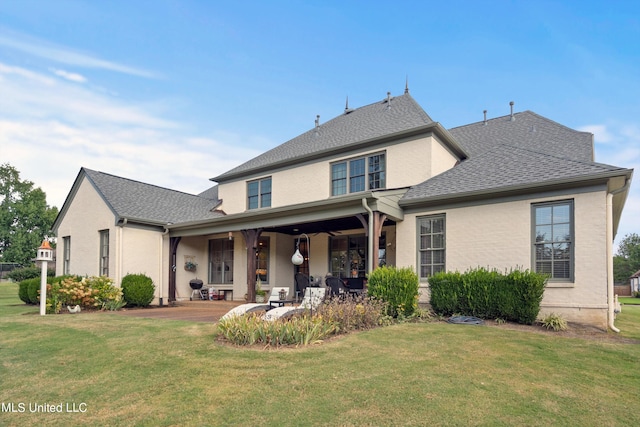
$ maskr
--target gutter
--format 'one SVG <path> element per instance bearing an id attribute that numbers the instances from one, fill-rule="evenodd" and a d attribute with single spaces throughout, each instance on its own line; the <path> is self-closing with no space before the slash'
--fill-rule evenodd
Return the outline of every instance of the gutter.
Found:
<path id="1" fill-rule="evenodd" d="M 614 324 L 616 308 L 616 298 L 614 294 L 613 271 L 613 201 L 613 196 L 628 190 L 632 179 L 627 178 L 624 185 L 620 188 L 612 191 L 607 194 L 606 205 L 606 212 L 607 216 L 606 227 L 606 233 L 607 243 L 606 247 L 607 265 L 607 295 L 608 317 L 608 327 L 614 332 L 619 333 L 620 331 Z"/>

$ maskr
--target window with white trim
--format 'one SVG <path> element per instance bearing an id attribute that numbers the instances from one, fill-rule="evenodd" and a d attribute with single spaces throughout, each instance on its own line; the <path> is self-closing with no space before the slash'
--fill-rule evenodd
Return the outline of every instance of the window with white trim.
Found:
<path id="1" fill-rule="evenodd" d="M 574 237 L 573 200 L 565 200 L 556 202 L 541 203 L 532 205 L 533 243 L 533 260 L 534 270 L 539 273 L 548 274 L 551 280 L 560 281 L 572 281 L 574 269 L 573 260 Z"/>
<path id="2" fill-rule="evenodd" d="M 102 230 L 99 232 L 100 236 L 100 259 L 99 274 L 102 276 L 109 276 L 109 230 Z"/>
<path id="3" fill-rule="evenodd" d="M 71 238 L 70 236 L 66 236 L 64 237 L 63 238 L 63 274 L 65 275 L 69 275 L 70 273 L 70 264 Z"/>
<path id="4" fill-rule="evenodd" d="M 331 164 L 331 195 L 334 196 L 370 190 L 385 188 L 386 184 L 386 166 L 385 153 L 380 153 L 374 155 L 356 158 Z"/>
<path id="5" fill-rule="evenodd" d="M 441 214 L 417 218 L 418 257 L 420 278 L 427 278 L 441 271 L 445 271 L 446 250 L 445 246 L 446 238 L 445 232 L 446 228 L 445 214 Z"/>

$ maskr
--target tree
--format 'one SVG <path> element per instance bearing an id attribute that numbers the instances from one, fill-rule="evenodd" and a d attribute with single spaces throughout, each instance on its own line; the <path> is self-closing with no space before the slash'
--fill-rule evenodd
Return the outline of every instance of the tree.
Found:
<path id="1" fill-rule="evenodd" d="M 26 180 L 22 181 L 17 170 L 8 163 L 0 165 L 0 261 L 18 263 L 22 265 L 29 265 L 36 254 L 37 249 L 45 237 L 51 235 L 51 228 L 59 211 L 56 207 L 49 207 L 46 203 L 46 195 L 42 189 L 34 187 L 33 183 Z"/>
<path id="2" fill-rule="evenodd" d="M 614 258 L 614 279 L 616 283 L 624 283 L 628 281 L 629 277 L 639 270 L 640 270 L 640 235 L 634 233 L 626 235 L 619 245 L 618 251 Z"/>

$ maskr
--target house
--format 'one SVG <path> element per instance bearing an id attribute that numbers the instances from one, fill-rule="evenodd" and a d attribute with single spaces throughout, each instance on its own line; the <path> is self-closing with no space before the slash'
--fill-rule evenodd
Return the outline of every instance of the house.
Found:
<path id="1" fill-rule="evenodd" d="M 421 283 L 421 301 L 428 301 L 428 277 L 439 271 L 483 267 L 500 269 L 524 268 L 550 274 L 541 311 L 562 314 L 567 320 L 614 328 L 612 244 L 634 171 L 594 162 L 593 134 L 575 131 L 530 111 L 506 115 L 450 129 L 433 120 L 405 89 L 406 93 L 354 109 L 346 108 L 340 115 L 322 124 L 317 116 L 314 128 L 212 179 L 217 184 L 201 195 L 186 194 L 82 168 L 54 225 L 65 256 L 58 256 L 58 271 L 82 274 L 108 274 L 117 281 L 128 272 L 146 272 L 156 282 L 158 302 L 182 300 L 191 296 L 189 281 L 197 277 L 235 300 L 253 299 L 257 279 L 264 290 L 274 286 L 290 286 L 294 294 L 294 273 L 323 278 L 326 274 L 359 280 L 379 265 L 409 266 L 418 273 Z M 290 262 L 296 247 L 303 253 L 303 263 L 297 267 Z M 183 268 L 188 261 L 198 266 L 195 271 Z"/>
<path id="2" fill-rule="evenodd" d="M 636 272 L 630 277 L 630 285 L 631 295 L 634 295 L 634 292 L 640 292 L 640 270 Z"/>

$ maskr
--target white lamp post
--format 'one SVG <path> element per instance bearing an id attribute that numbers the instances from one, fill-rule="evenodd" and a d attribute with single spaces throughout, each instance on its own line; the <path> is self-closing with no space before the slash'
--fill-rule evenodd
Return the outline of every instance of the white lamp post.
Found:
<path id="1" fill-rule="evenodd" d="M 46 313 L 46 307 L 47 265 L 48 261 L 53 261 L 53 251 L 48 241 L 45 239 L 42 244 L 38 249 L 37 254 L 36 261 L 41 261 L 41 275 L 40 298 L 40 315 L 44 316 Z"/>

